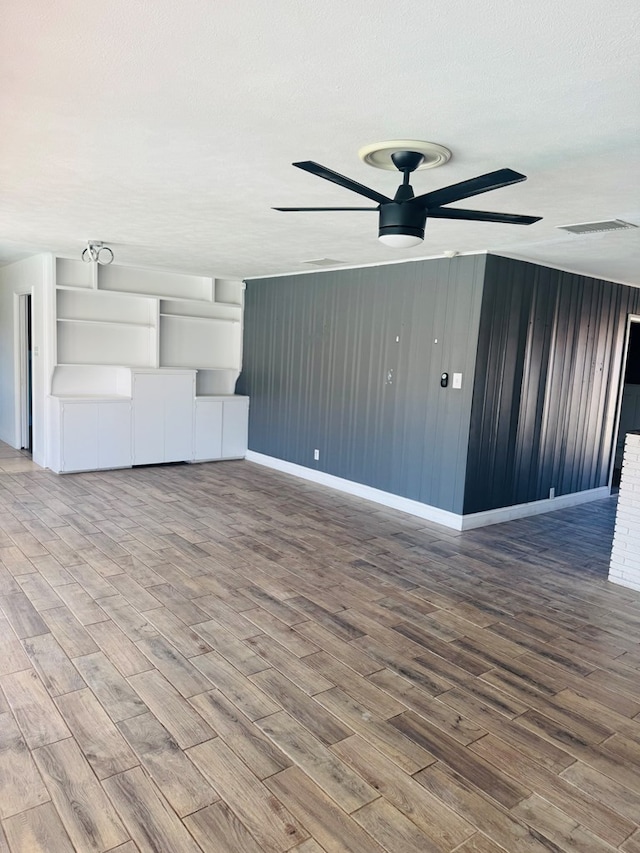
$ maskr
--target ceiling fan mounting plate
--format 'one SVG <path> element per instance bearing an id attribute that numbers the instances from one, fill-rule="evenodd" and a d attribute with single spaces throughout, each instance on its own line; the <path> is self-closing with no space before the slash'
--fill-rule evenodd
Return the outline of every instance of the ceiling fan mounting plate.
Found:
<path id="1" fill-rule="evenodd" d="M 410 151 L 421 154 L 424 159 L 416 170 L 420 170 L 438 167 L 448 162 L 452 155 L 450 150 L 443 146 L 435 143 L 416 140 L 408 140 L 402 139 L 373 143 L 360 148 L 358 152 L 360 159 L 368 165 L 385 170 L 397 171 L 397 167 L 393 162 L 391 155 L 397 153 Z"/>

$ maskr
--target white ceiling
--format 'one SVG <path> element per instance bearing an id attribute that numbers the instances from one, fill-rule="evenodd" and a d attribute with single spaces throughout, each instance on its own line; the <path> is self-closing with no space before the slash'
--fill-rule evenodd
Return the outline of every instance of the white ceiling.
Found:
<path id="1" fill-rule="evenodd" d="M 526 4 L 505 0 L 449 0 L 445 3 L 367 0 L 253 0 L 58 0 L 3 0 L 0 30 L 0 263 L 44 249 L 76 258 L 89 237 L 112 245 L 117 262 L 227 276 L 247 277 L 310 269 L 301 262 L 326 256 L 354 265 L 438 255 L 445 251 L 494 251 L 640 286 L 640 229 L 578 237 L 555 230 L 560 224 L 615 218 L 640 224 L 640 2 L 634 0 L 543 0 Z M 449 147 L 454 154 L 447 166 L 417 173 L 412 181 L 417 194 L 506 166 L 526 173 L 529 181 L 463 202 L 461 206 L 544 216 L 543 221 L 529 227 L 430 220 L 423 246 L 398 252 L 378 243 L 376 215 L 367 213 L 277 213 L 270 206 L 367 204 L 367 200 L 290 166 L 292 161 L 311 159 L 392 195 L 400 176 L 361 164 L 356 151 L 366 143 L 395 138 L 427 139 Z"/>

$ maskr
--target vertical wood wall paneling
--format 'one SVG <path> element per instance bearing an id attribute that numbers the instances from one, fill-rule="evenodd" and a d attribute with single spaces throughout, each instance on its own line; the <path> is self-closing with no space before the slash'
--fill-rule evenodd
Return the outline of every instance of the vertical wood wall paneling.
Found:
<path id="1" fill-rule="evenodd" d="M 486 256 L 475 256 L 248 281 L 245 296 L 244 368 L 238 390 L 251 396 L 249 446 L 252 450 L 458 513 L 462 512 L 473 374 Z M 451 373 L 463 373 L 462 391 L 451 388 Z M 449 388 L 440 388 L 440 373 L 450 373 Z M 319 463 L 312 460 L 315 447 L 321 451 Z"/>
<path id="2" fill-rule="evenodd" d="M 478 342 L 464 504 L 464 514 L 548 498 L 552 486 L 557 496 L 607 485 L 627 316 L 640 309 L 640 289 L 630 287 L 495 256 L 488 255 Z"/>

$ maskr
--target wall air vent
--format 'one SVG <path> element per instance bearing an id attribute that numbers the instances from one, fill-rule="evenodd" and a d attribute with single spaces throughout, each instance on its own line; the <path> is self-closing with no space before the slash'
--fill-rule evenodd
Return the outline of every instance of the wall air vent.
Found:
<path id="1" fill-rule="evenodd" d="M 621 220 L 607 220 L 603 221 L 589 222 L 559 226 L 555 226 L 559 229 L 574 234 L 581 234 L 605 232 L 629 229 L 638 227 L 637 225 Z"/>
<path id="2" fill-rule="evenodd" d="M 320 267 L 324 267 L 342 265 L 347 262 L 339 260 L 328 258 L 316 258 L 318 259 L 313 259 L 301 261 L 301 263 L 314 266 Z"/>

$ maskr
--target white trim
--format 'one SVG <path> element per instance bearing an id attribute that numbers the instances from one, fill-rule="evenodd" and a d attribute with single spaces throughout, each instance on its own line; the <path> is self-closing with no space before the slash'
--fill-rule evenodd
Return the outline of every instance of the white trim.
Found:
<path id="1" fill-rule="evenodd" d="M 18 303 L 18 320 L 16 330 L 18 377 L 18 391 L 19 403 L 16 410 L 18 423 L 17 434 L 18 442 L 17 446 L 21 449 L 29 447 L 29 405 L 32 394 L 29 371 L 28 333 L 27 328 L 31 321 L 29 316 L 31 312 L 30 295 L 21 293 L 14 296 Z"/>
<path id="2" fill-rule="evenodd" d="M 597 276 L 592 273 L 587 273 L 583 270 L 562 266 L 546 261 L 530 258 L 514 252 L 489 250 L 485 253 L 495 257 L 500 257 L 519 261 L 537 266 L 584 277 L 597 281 L 602 281 L 608 283 L 632 287 L 639 288 L 640 284 L 637 280 L 633 281 L 617 280 L 610 277 Z"/>
<path id="3" fill-rule="evenodd" d="M 362 264 L 344 264 L 319 268 L 262 275 L 248 276 L 242 279 L 244 282 L 255 280 L 269 279 L 311 274 L 315 274 L 345 270 L 372 268 L 383 266 L 410 263 L 417 263 L 432 260 L 451 260 L 455 259 L 442 253 L 431 255 L 373 262 Z M 481 256 L 489 254 L 488 250 L 477 251 L 461 252 L 454 257 Z"/>
<path id="4" fill-rule="evenodd" d="M 279 278 L 344 270 L 360 269 L 390 265 L 422 262 L 432 260 L 454 260 L 448 256 L 442 253 L 431 255 L 373 262 L 364 264 L 344 264 L 328 267 L 250 276 L 243 278 L 244 282 L 264 279 Z M 557 265 L 549 262 L 531 258 L 513 252 L 488 250 L 461 252 L 454 257 L 482 256 L 483 255 L 515 260 L 558 271 L 578 275 L 598 281 L 638 288 L 640 284 L 636 281 L 617 280 L 609 277 L 605 278 L 599 277 L 585 271 Z"/>
<path id="5" fill-rule="evenodd" d="M 467 530 L 515 519 L 546 513 L 567 508 L 585 503 L 610 497 L 611 493 L 608 485 L 597 488 L 568 494 L 549 499 L 545 499 L 466 515 L 462 516 L 463 522 L 462 530 Z"/>
<path id="6" fill-rule="evenodd" d="M 432 521 L 457 530 L 461 529 L 462 516 L 423 503 L 386 492 L 372 487 L 279 459 L 249 450 L 245 458 L 249 461 L 293 475 L 358 497 Z"/>
<path id="7" fill-rule="evenodd" d="M 625 376 L 627 365 L 629 346 L 631 334 L 632 324 L 636 323 L 640 323 L 640 315 L 632 314 L 628 314 L 620 367 L 618 374 L 617 400 L 612 435 L 611 452 L 609 468 L 609 477 L 608 482 L 610 487 L 612 486 L 616 455 L 617 445 L 619 436 L 621 413 L 625 382 Z"/>
<path id="8" fill-rule="evenodd" d="M 465 515 L 453 513 L 427 504 L 390 493 L 365 485 L 280 459 L 249 450 L 246 454 L 246 460 L 368 500 L 433 522 L 459 531 L 472 529 L 524 517 L 555 511 L 610 496 L 610 490 L 607 486 L 542 500 Z"/>

